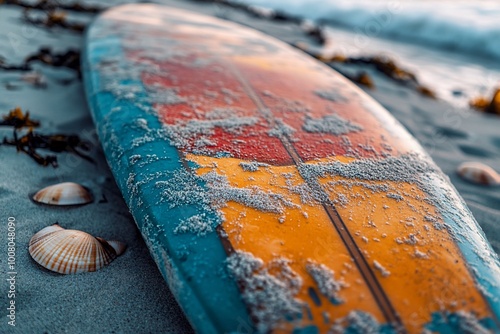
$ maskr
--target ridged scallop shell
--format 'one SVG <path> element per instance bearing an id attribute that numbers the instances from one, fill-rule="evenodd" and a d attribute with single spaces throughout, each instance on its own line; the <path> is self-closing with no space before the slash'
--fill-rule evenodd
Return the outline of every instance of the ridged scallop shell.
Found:
<path id="1" fill-rule="evenodd" d="M 464 179 L 471 182 L 479 184 L 488 185 L 500 185 L 500 175 L 494 170 L 490 167 L 484 164 L 477 162 L 465 162 L 460 165 L 457 169 L 457 173 Z"/>
<path id="2" fill-rule="evenodd" d="M 63 274 L 72 274 L 95 271 L 107 265 L 125 250 L 126 246 L 122 242 L 112 241 L 109 242 L 101 238 L 95 238 L 89 234 L 78 230 L 67 230 L 56 224 L 48 227 L 41 230 L 32 237 L 29 244 L 29 253 L 35 261 L 47 269 Z"/>
<path id="3" fill-rule="evenodd" d="M 39 191 L 33 196 L 33 200 L 40 203 L 52 205 L 80 205 L 89 203 L 93 201 L 93 198 L 89 191 L 84 187 L 76 183 L 70 182 L 66 182 L 57 184 L 44 188 Z"/>

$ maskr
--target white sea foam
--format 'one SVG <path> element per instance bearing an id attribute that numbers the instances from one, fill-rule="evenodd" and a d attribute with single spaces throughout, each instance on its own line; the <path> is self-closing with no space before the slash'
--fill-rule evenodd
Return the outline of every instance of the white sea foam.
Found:
<path id="1" fill-rule="evenodd" d="M 409 42 L 415 42 L 442 48 L 500 59 L 500 44 L 498 40 L 500 33 L 500 2 L 488 1 L 439 1 L 435 0 L 425 1 L 405 0 L 378 1 L 356 0 L 291 0 L 287 1 L 275 0 L 243 0 L 248 4 L 272 8 L 313 20 L 324 20 L 333 25 L 345 27 L 358 32 L 361 44 L 363 36 L 392 38 Z"/>

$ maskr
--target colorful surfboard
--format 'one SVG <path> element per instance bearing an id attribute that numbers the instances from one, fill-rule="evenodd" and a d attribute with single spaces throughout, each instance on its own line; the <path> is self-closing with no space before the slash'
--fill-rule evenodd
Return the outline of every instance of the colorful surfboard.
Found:
<path id="1" fill-rule="evenodd" d="M 499 331 L 500 308 L 500 269 L 498 259 L 462 199 L 421 147 L 385 109 L 336 72 L 279 41 L 233 23 L 172 8 L 153 5 L 127 5 L 107 11 L 96 20 L 87 32 L 86 51 L 83 61 L 87 97 L 108 162 L 155 261 L 194 328 L 201 333 L 249 333 L 253 332 L 336 333 L 461 333 Z"/>

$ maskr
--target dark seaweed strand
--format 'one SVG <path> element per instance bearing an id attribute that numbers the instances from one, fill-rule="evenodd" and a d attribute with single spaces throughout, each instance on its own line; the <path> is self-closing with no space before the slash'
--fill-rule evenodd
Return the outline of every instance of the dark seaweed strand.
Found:
<path id="1" fill-rule="evenodd" d="M 325 199 L 322 203 L 323 207 L 355 262 L 377 303 L 387 321 L 401 331 L 403 326 L 400 318 L 389 299 L 363 255 L 361 251 L 357 246 L 352 235 L 336 210 L 334 205 L 328 198 L 327 194 L 319 182 L 314 178 L 306 178 L 302 176 L 304 180 L 311 188 L 320 192 Z M 229 63 L 228 65 L 249 96 L 257 106 L 259 111 L 270 125 L 273 129 L 277 124 L 276 121 L 270 111 L 262 100 L 258 96 L 254 89 L 238 70 L 236 67 Z M 285 134 L 279 134 L 278 137 L 297 167 L 304 164 L 304 162 L 297 152 L 290 139 Z"/>

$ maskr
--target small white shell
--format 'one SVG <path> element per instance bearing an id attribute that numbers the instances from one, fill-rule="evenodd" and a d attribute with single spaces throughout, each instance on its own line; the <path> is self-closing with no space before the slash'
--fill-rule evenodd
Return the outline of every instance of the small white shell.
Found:
<path id="1" fill-rule="evenodd" d="M 494 170 L 490 167 L 484 164 L 477 162 L 465 162 L 460 165 L 457 169 L 457 173 L 464 179 L 471 182 L 479 184 L 488 185 L 500 185 L 500 175 Z"/>
<path id="2" fill-rule="evenodd" d="M 119 256 L 122 254 L 123 254 L 127 247 L 126 244 L 123 243 L 119 241 L 112 240 L 110 241 L 106 241 L 115 251 L 116 255 Z M 102 240 L 101 238 L 97 238 L 97 239 Z"/>
<path id="3" fill-rule="evenodd" d="M 29 253 L 35 261 L 47 269 L 63 274 L 73 274 L 83 272 L 90 272 L 98 270 L 108 264 L 125 250 L 126 246 L 122 242 L 113 241 L 109 243 L 105 240 L 101 238 L 95 238 L 89 234 L 78 230 L 67 230 L 61 227 L 57 223 L 41 230 L 32 237 L 29 244 Z"/>
<path id="4" fill-rule="evenodd" d="M 80 205 L 89 203 L 93 201 L 92 195 L 90 193 L 86 188 L 76 183 L 70 182 L 66 182 L 64 183 L 56 184 L 42 189 L 33 196 L 33 200 L 40 203 L 52 205 Z"/>

